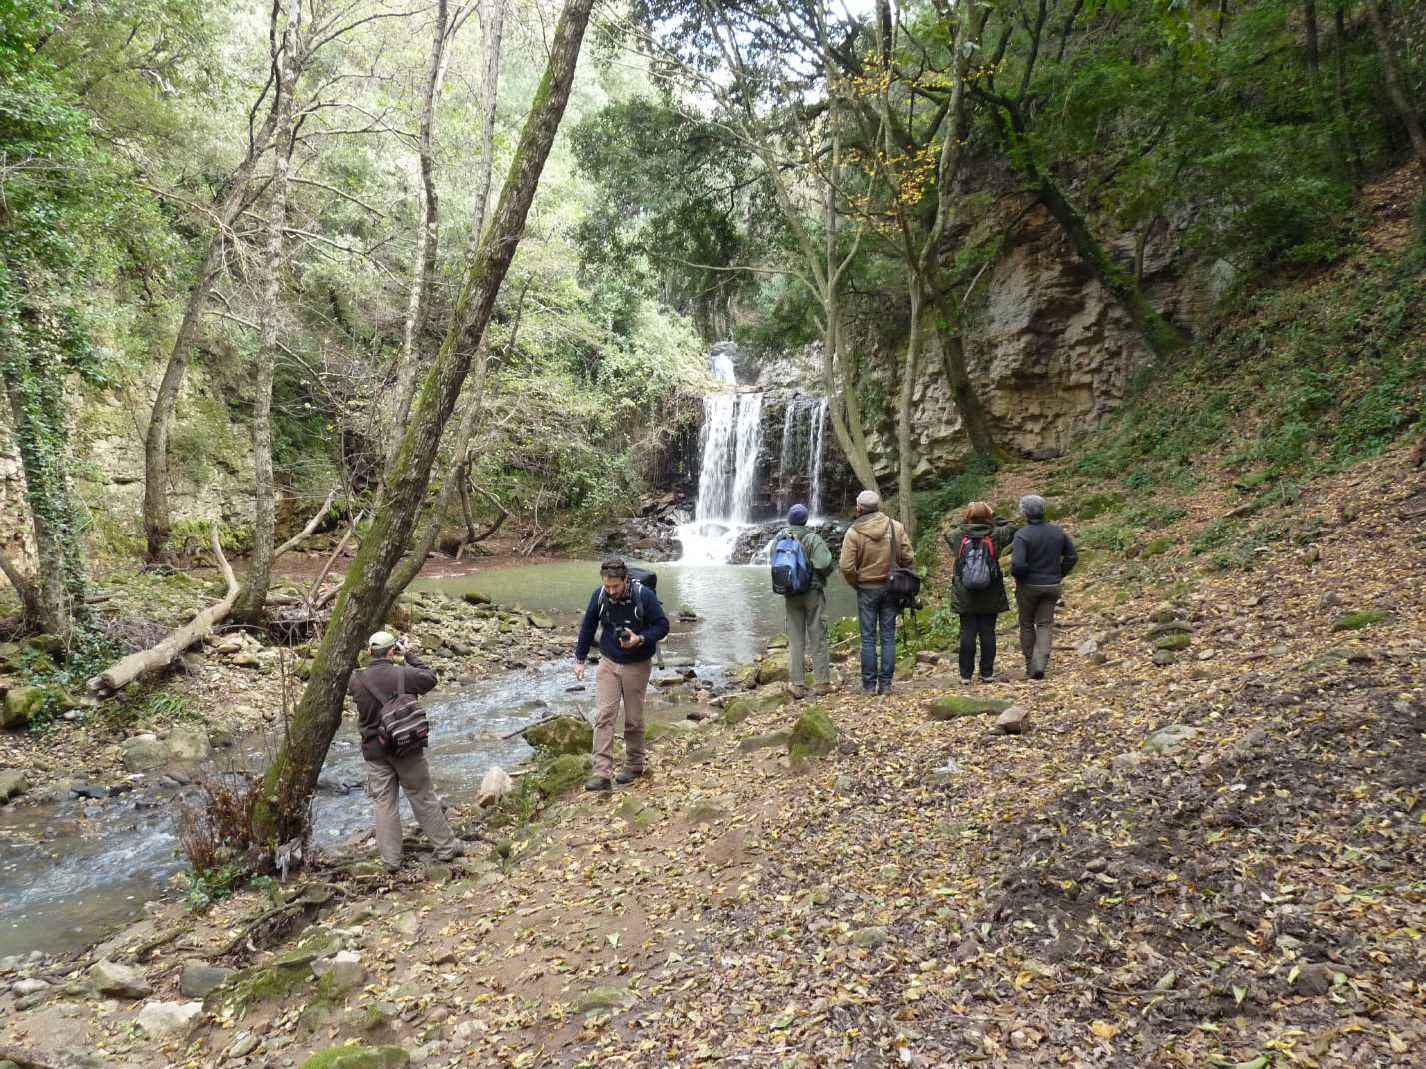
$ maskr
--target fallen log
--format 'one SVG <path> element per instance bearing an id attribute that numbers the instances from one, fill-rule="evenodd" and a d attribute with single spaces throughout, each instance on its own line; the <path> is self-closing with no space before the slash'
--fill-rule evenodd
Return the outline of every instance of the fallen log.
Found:
<path id="1" fill-rule="evenodd" d="M 186 649 L 210 633 L 214 626 L 226 618 L 237 598 L 240 586 L 222 550 L 217 525 L 212 526 L 212 548 L 227 585 L 227 592 L 222 600 L 198 613 L 192 621 L 172 632 L 153 647 L 126 656 L 86 682 L 88 689 L 103 697 L 110 696 L 144 674 L 165 667 Z"/>

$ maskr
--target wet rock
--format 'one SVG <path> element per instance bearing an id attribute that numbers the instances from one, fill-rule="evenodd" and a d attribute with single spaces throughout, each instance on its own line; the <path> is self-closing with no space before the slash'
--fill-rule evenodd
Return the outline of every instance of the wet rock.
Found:
<path id="1" fill-rule="evenodd" d="M 652 681 L 656 687 L 667 689 L 681 685 L 686 681 L 682 672 L 674 671 L 667 671 L 655 676 Z"/>
<path id="2" fill-rule="evenodd" d="M 410 1056 L 403 1048 L 391 1045 L 375 1047 L 360 1045 L 347 1045 L 327 1049 L 314 1054 L 301 1064 L 301 1069 L 406 1069 L 410 1064 Z"/>
<path id="3" fill-rule="evenodd" d="M 49 982 L 38 978 L 28 978 L 17 981 L 11 985 L 11 991 L 18 996 L 33 995 L 48 990 L 51 986 Z"/>
<path id="4" fill-rule="evenodd" d="M 171 1035 L 186 1035 L 203 1015 L 202 1003 L 197 1001 L 183 1003 L 169 1002 L 147 1002 L 137 1015 L 137 1022 L 150 1037 L 156 1038 Z"/>
<path id="5" fill-rule="evenodd" d="M 171 754 L 168 746 L 152 734 L 142 734 L 125 740 L 120 744 L 122 763 L 129 772 L 145 772 L 160 768 L 170 760 Z"/>
<path id="6" fill-rule="evenodd" d="M 25 726 L 43 707 L 47 694 L 45 688 L 33 686 L 20 686 L 11 688 L 5 693 L 3 707 L 0 707 L 0 727 L 7 729 L 15 729 Z"/>
<path id="7" fill-rule="evenodd" d="M 235 973 L 233 969 L 210 965 L 199 961 L 190 961 L 185 964 L 180 975 L 179 992 L 186 997 L 202 999 L 222 984 Z"/>
<path id="8" fill-rule="evenodd" d="M 1142 747 L 1149 753 L 1167 753 L 1178 749 L 1185 744 L 1194 740 L 1199 735 L 1198 730 L 1188 725 L 1176 724 L 1156 730 L 1147 737 Z"/>
<path id="9" fill-rule="evenodd" d="M 839 737 L 838 729 L 826 711 L 819 706 L 811 706 L 800 715 L 787 740 L 788 755 L 794 763 L 800 762 L 829 754 L 836 747 Z"/>
<path id="10" fill-rule="evenodd" d="M 206 761 L 211 756 L 212 748 L 207 732 L 201 728 L 191 725 L 178 725 L 171 730 L 166 741 L 172 759 L 184 762 L 197 762 Z"/>
<path id="11" fill-rule="evenodd" d="M 1007 709 L 998 716 L 994 725 L 994 729 L 997 733 L 1019 735 L 1029 730 L 1030 709 L 1016 705 Z"/>
<path id="12" fill-rule="evenodd" d="M 548 631 L 554 629 L 556 625 L 554 620 L 547 616 L 540 614 L 532 613 L 527 615 L 527 619 L 530 626 L 538 630 Z"/>
<path id="13" fill-rule="evenodd" d="M 90 968 L 88 976 L 95 991 L 99 994 L 122 998 L 135 999 L 147 997 L 153 990 L 147 981 L 143 970 L 102 959 Z"/>
<path id="14" fill-rule="evenodd" d="M 29 782 L 26 773 L 20 770 L 12 769 L 0 770 L 0 804 L 25 794 L 29 787 Z"/>
<path id="15" fill-rule="evenodd" d="M 550 755 L 581 754 L 589 753 L 592 748 L 593 730 L 590 724 L 581 717 L 561 716 L 539 723 L 525 732 L 525 740 L 534 748 Z"/>
<path id="16" fill-rule="evenodd" d="M 1012 707 L 1013 703 L 1007 700 L 984 697 L 957 695 L 945 695 L 928 703 L 927 707 L 930 719 L 936 721 L 946 721 L 968 716 L 999 714 Z"/>

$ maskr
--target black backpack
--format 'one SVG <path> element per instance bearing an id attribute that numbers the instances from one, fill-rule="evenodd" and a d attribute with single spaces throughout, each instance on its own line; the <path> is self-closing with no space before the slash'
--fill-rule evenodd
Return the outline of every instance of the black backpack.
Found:
<path id="1" fill-rule="evenodd" d="M 360 674 L 356 681 L 380 704 L 375 716 L 377 739 L 384 750 L 393 757 L 404 757 L 421 751 L 427 746 L 429 738 L 429 720 L 416 695 L 404 692 L 404 671 L 398 667 L 398 691 L 384 700 Z"/>
<path id="2" fill-rule="evenodd" d="M 922 584 L 920 576 L 915 572 L 901 565 L 897 545 L 897 529 L 901 526 L 893 520 L 892 539 L 893 565 L 888 582 L 888 594 L 899 613 L 918 608 L 918 599 Z"/>
<path id="3" fill-rule="evenodd" d="M 644 623 L 645 613 L 641 594 L 643 586 L 656 593 L 657 585 L 657 574 L 651 570 L 634 567 L 627 567 L 627 575 L 630 585 L 630 596 L 633 600 L 635 621 L 640 624 Z M 602 586 L 599 590 L 598 603 L 598 615 L 601 623 L 607 627 L 609 623 L 609 599 Z"/>

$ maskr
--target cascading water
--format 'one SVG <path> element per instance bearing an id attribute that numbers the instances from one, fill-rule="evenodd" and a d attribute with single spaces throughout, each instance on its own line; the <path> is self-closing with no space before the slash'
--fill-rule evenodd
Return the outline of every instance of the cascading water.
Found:
<path id="1" fill-rule="evenodd" d="M 734 388 L 706 395 L 698 496 L 693 522 L 679 527 L 684 561 L 696 563 L 727 563 L 740 530 L 749 524 L 757 491 L 757 471 L 761 440 L 762 393 L 737 393 Z M 710 363 L 713 376 L 719 381 L 735 388 L 736 378 L 731 356 L 722 350 L 713 352 Z"/>
<path id="2" fill-rule="evenodd" d="M 828 406 L 828 398 L 821 398 L 816 408 L 815 414 L 811 422 L 809 437 L 809 497 L 808 506 L 811 516 L 816 517 L 821 516 L 821 484 L 823 461 L 825 424 Z"/>

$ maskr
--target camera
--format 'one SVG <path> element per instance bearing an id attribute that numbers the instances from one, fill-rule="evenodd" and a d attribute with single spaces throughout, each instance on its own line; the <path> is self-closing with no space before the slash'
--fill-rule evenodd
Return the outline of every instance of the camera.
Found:
<path id="1" fill-rule="evenodd" d="M 620 627 L 616 633 L 616 639 L 621 646 L 631 644 L 635 637 L 634 631 L 627 627 Z"/>

